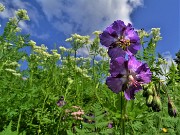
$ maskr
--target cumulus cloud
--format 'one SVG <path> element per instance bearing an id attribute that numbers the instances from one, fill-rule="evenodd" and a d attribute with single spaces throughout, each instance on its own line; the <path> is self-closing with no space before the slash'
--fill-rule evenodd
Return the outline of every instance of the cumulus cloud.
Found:
<path id="1" fill-rule="evenodd" d="M 52 22 L 55 28 L 67 35 L 72 33 L 89 34 L 96 30 L 101 30 L 103 29 L 110 24 L 115 20 L 120 19 L 124 21 L 127 23 L 131 22 L 130 17 L 131 12 L 132 13 L 133 9 L 141 5 L 142 5 L 143 1 L 141 0 L 92 0 L 88 1 L 82 0 L 74 0 L 76 1 L 68 0 L 61 0 L 63 1 L 55 0 L 36 0 L 41 6 L 42 9 L 49 22 Z"/>
<path id="2" fill-rule="evenodd" d="M 15 11 L 19 9 L 24 9 L 28 11 L 28 15 L 30 18 L 31 23 L 29 24 L 27 24 L 27 21 L 20 22 L 19 24 L 22 29 L 28 33 L 34 36 L 37 36 L 37 34 L 40 38 L 47 37 L 47 34 L 38 35 L 35 31 L 32 30 L 32 28 L 36 26 L 40 26 L 40 19 L 44 18 L 43 17 L 43 16 L 39 14 L 39 12 L 37 8 L 27 1 L 15 0 L 11 0 L 11 2 L 7 1 L 3 1 L 1 2 L 4 6 L 5 4 L 5 10 L 0 14 L 0 18 L 5 19 L 12 17 L 15 15 Z"/>
<path id="3" fill-rule="evenodd" d="M 84 0 L 37 0 L 33 2 L 20 0 L 11 0 L 11 2 L 5 1 L 3 3 L 6 7 L 5 11 L 0 18 L 8 18 L 13 16 L 14 11 L 20 8 L 26 9 L 31 20 L 31 23 L 27 25 L 26 22 L 20 24 L 26 32 L 30 34 L 39 38 L 46 38 L 50 36 L 47 34 L 41 35 L 37 34 L 35 28 L 41 27 L 41 21 L 45 21 L 45 17 L 48 21 L 49 25 L 54 27 L 57 31 L 64 33 L 68 37 L 73 33 L 77 33 L 83 35 L 87 35 L 91 34 L 94 30 L 102 30 L 116 20 L 119 19 L 123 20 L 126 24 L 130 22 L 131 23 L 130 15 L 136 7 L 143 5 L 143 0 L 88 0 L 90 1 Z"/>

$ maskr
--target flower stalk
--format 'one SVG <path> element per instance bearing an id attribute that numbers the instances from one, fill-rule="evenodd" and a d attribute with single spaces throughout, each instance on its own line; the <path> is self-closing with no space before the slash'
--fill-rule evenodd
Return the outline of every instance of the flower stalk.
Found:
<path id="1" fill-rule="evenodd" d="M 120 93 L 121 97 L 121 117 L 120 121 L 121 125 L 121 135 L 125 135 L 125 126 L 126 124 L 125 123 L 126 119 L 125 121 L 126 117 L 126 111 L 127 101 L 124 96 L 124 93 L 122 92 Z"/>

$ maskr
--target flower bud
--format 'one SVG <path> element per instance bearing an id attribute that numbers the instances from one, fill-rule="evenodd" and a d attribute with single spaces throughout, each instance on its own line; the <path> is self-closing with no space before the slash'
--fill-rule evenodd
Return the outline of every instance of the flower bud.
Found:
<path id="1" fill-rule="evenodd" d="M 147 94 L 149 95 L 153 95 L 154 94 L 153 89 L 149 89 L 151 88 L 147 89 Z"/>
<path id="2" fill-rule="evenodd" d="M 177 110 L 173 102 L 169 100 L 168 101 L 168 114 L 172 117 L 176 117 L 177 115 Z"/>
<path id="3" fill-rule="evenodd" d="M 157 112 L 159 112 L 160 111 L 162 107 L 162 103 L 161 102 L 160 97 L 156 96 L 154 96 L 152 104 L 152 109 Z"/>
<path id="4" fill-rule="evenodd" d="M 109 122 L 111 123 L 108 123 L 108 128 L 113 128 L 113 122 Z"/>
<path id="5" fill-rule="evenodd" d="M 36 42 L 32 40 L 31 39 L 28 43 L 30 46 L 35 47 L 36 46 Z"/>
<path id="6" fill-rule="evenodd" d="M 0 4 L 0 12 L 3 12 L 5 10 L 5 6 L 1 3 Z"/>
<path id="7" fill-rule="evenodd" d="M 30 20 L 28 14 L 27 16 L 27 11 L 23 9 L 20 9 L 17 11 L 16 12 L 17 17 L 21 20 Z"/>
<path id="8" fill-rule="evenodd" d="M 149 108 L 150 107 L 152 106 L 153 96 L 151 95 L 150 94 L 146 100 L 146 104 Z"/>

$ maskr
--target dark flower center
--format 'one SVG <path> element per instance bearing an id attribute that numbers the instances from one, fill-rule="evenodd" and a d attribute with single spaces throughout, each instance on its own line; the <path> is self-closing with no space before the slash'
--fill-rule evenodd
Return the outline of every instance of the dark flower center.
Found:
<path id="1" fill-rule="evenodd" d="M 120 38 L 118 38 L 116 42 L 115 42 L 117 46 L 121 47 L 123 50 L 126 50 L 129 45 L 130 47 L 130 43 L 131 44 L 129 39 L 125 39 L 122 35 Z"/>

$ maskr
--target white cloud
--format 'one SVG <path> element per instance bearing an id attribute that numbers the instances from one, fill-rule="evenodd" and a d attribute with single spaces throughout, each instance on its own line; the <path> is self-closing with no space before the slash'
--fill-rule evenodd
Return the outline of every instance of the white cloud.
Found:
<path id="1" fill-rule="evenodd" d="M 29 27 L 26 23 L 27 22 L 21 21 L 23 22 L 19 22 L 19 27 L 23 30 L 25 30 L 29 32 L 31 31 Z"/>
<path id="2" fill-rule="evenodd" d="M 143 0 L 129 0 L 129 4 L 133 7 L 142 6 L 143 4 Z"/>
<path id="3" fill-rule="evenodd" d="M 73 30 L 73 25 L 71 23 L 65 22 L 57 21 L 53 23 L 54 27 L 58 30 L 62 32 L 66 35 L 68 35 L 74 33 Z"/>
<path id="4" fill-rule="evenodd" d="M 19 24 L 19 25 L 22 29 L 23 30 L 30 34 L 34 36 L 36 35 L 37 37 L 37 33 L 34 32 L 36 31 L 32 31 L 32 29 L 35 25 L 38 26 L 40 25 L 40 21 L 38 20 L 42 19 L 43 16 L 39 14 L 38 9 L 34 6 L 28 2 L 27 1 L 15 0 L 11 0 L 11 2 L 6 1 L 2 2 L 1 2 L 4 6 L 5 4 L 5 10 L 1 13 L 0 14 L 0 18 L 4 19 L 12 17 L 15 15 L 15 11 L 17 11 L 19 9 L 24 9 L 28 11 L 28 15 L 30 18 L 31 24 L 29 24 L 27 25 L 26 21 L 21 21 Z M 43 34 L 38 36 L 41 38 L 45 36 L 46 38 L 47 36 L 47 34 Z"/>
<path id="5" fill-rule="evenodd" d="M 33 5 L 32 2 L 25 1 L 21 0 L 11 0 L 11 2 L 6 1 L 2 4 L 5 4 L 6 8 L 5 12 L 0 16 L 2 18 L 8 18 L 13 15 L 15 10 L 20 9 L 18 8 L 26 9 L 31 20 L 31 24 L 21 23 L 21 27 L 27 32 L 34 36 L 41 38 L 46 38 L 50 36 L 48 34 L 38 35 L 34 30 L 35 26 L 40 26 L 44 16 L 42 14 L 40 10 L 42 10 L 45 16 L 48 20 L 51 25 L 59 31 L 64 33 L 66 36 L 70 36 L 70 34 L 74 33 L 78 33 L 83 35 L 90 34 L 96 30 L 102 30 L 109 25 L 114 21 L 119 19 L 123 20 L 126 24 L 131 22 L 130 15 L 133 11 L 133 9 L 139 6 L 143 5 L 143 0 L 88 0 L 36 0 L 41 7 L 41 9 L 37 9 L 37 6 Z"/>
<path id="6" fill-rule="evenodd" d="M 89 55 L 89 53 L 86 47 L 83 47 L 77 50 L 77 54 L 83 57 L 88 57 Z"/>
<path id="7" fill-rule="evenodd" d="M 176 64 L 172 57 L 171 53 L 168 51 L 162 53 L 163 58 L 167 61 L 167 67 L 171 67 L 170 66 L 173 64 L 171 63 Z"/>
<path id="8" fill-rule="evenodd" d="M 176 65 L 175 61 L 174 61 L 170 52 L 169 51 L 165 51 L 167 52 L 162 53 L 162 57 L 166 60 L 166 64 L 164 64 L 160 65 L 161 68 L 164 75 L 167 75 L 169 72 L 171 66 L 173 62 L 174 65 Z M 165 80 L 166 79 L 165 76 L 160 76 L 161 79 Z"/>
<path id="9" fill-rule="evenodd" d="M 41 6 L 44 13 L 49 21 L 52 22 L 55 28 L 67 35 L 72 33 L 89 34 L 96 30 L 101 30 L 112 23 L 115 20 L 120 19 L 124 21 L 126 23 L 131 22 L 130 17 L 130 15 L 135 7 L 142 5 L 142 0 L 89 0 L 91 1 L 79 0 L 74 1 L 70 0 L 61 0 L 63 1 L 55 0 L 36 0 Z"/>
<path id="10" fill-rule="evenodd" d="M 5 18 L 10 18 L 8 17 L 13 16 L 13 14 L 12 14 L 14 10 L 10 9 L 10 10 L 5 9 L 3 12 L 4 13 L 0 13 L 0 17 L 4 19 Z"/>

